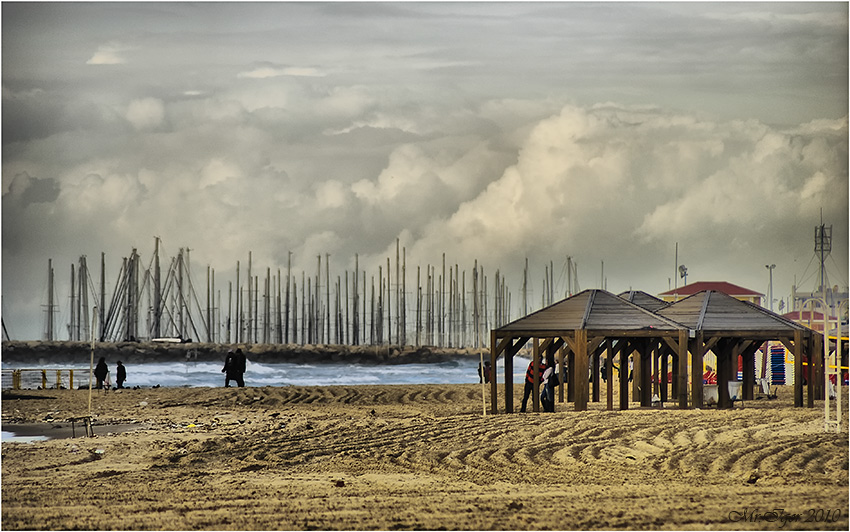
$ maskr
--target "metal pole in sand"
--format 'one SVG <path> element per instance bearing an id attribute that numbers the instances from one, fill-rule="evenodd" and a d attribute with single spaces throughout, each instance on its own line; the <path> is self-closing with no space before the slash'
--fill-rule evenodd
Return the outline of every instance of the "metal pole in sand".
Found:
<path id="1" fill-rule="evenodd" d="M 93 365 L 95 345 L 96 336 L 97 314 L 97 308 L 95 305 L 93 312 L 91 334 L 90 366 L 89 379 L 88 409 L 88 415 L 91 420 L 92 414 L 92 391 L 93 369 Z"/>

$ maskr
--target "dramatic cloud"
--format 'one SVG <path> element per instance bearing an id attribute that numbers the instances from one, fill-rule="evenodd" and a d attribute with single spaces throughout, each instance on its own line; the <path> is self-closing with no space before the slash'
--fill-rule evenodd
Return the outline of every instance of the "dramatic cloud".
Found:
<path id="1" fill-rule="evenodd" d="M 118 44 L 111 43 L 106 45 L 100 46 L 94 55 L 85 63 L 91 65 L 114 65 L 126 63 L 126 59 L 122 56 L 123 52 L 127 51 L 127 48 Z"/>
<path id="2" fill-rule="evenodd" d="M 220 288 L 234 281 L 237 260 L 243 269 L 250 251 L 255 271 L 285 267 L 290 256 L 297 278 L 316 273 L 317 256 L 330 262 L 333 277 L 353 268 L 355 255 L 372 276 L 403 245 L 409 272 L 445 261 L 468 271 L 477 259 L 489 277 L 499 268 L 513 294 L 514 318 L 525 258 L 534 274 L 533 304 L 539 305 L 539 280 L 550 261 L 560 269 L 568 256 L 578 264 L 580 286 L 664 291 L 675 274 L 674 248 L 694 280 L 725 280 L 766 293 L 765 264 L 775 263 L 774 290 L 786 298 L 795 279 L 810 290 L 813 228 L 821 219 L 834 227 L 832 282 L 846 285 L 848 229 L 847 6 L 843 4 L 379 3 L 135 4 L 7 3 L 3 5 L 3 138 L 2 261 L 3 319 L 14 338 L 41 337 L 48 259 L 54 259 L 61 320 L 67 320 L 69 266 L 86 254 L 91 268 L 105 252 L 109 284 L 133 247 L 147 260 L 158 236 L 168 257 L 187 247 L 197 276 L 210 264 Z"/>

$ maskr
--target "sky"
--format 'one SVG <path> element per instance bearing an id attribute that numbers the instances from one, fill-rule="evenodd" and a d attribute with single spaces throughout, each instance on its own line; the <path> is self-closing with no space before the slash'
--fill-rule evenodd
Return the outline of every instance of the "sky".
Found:
<path id="1" fill-rule="evenodd" d="M 370 276 L 403 246 L 412 293 L 416 267 L 455 265 L 468 272 L 476 259 L 490 280 L 498 268 L 512 294 L 512 316 L 517 318 L 525 259 L 529 262 L 530 303 L 539 308 L 545 266 L 554 264 L 557 291 L 566 291 L 562 271 L 567 256 L 577 264 L 579 287 L 659 293 L 685 281 L 676 277 L 677 260 L 688 268 L 688 281 L 727 281 L 767 295 L 771 263 L 775 299 L 789 298 L 794 282 L 807 292 L 817 287 L 813 229 L 821 220 L 833 229 L 832 254 L 827 263 L 830 284 L 848 284 L 848 3 L 829 3 L 571 3 L 349 3 L 30 3 L 2 2 L 2 317 L 12 339 L 40 339 L 44 336 L 48 261 L 54 262 L 59 324 L 70 319 L 70 268 L 85 254 L 97 285 L 101 253 L 105 253 L 108 294 L 133 247 L 148 265 L 157 236 L 169 258 L 189 247 L 195 283 L 204 284 L 207 265 L 214 269 L 219 290 L 235 280 L 236 261 L 246 264 L 250 252 L 255 273 L 286 268 L 290 252 L 294 276 L 315 274 L 318 254 L 329 261 L 332 278 L 354 268 L 355 254 Z"/>

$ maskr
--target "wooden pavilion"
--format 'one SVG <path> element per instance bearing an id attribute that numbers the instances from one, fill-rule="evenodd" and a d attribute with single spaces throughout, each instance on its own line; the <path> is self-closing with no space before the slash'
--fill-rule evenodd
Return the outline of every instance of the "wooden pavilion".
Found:
<path id="1" fill-rule="evenodd" d="M 629 369 L 626 362 L 630 356 L 634 357 L 632 396 L 643 406 L 651 406 L 653 391 L 662 403 L 667 401 L 668 362 L 672 362 L 671 395 L 681 408 L 688 408 L 688 381 L 692 382 L 690 407 L 703 407 L 703 356 L 710 350 L 718 356 L 718 408 L 731 407 L 727 383 L 733 381 L 738 355 L 742 355 L 744 372 L 743 399 L 752 399 L 755 380 L 755 352 L 767 340 L 782 342 L 795 356 L 795 406 L 803 406 L 803 357 L 811 354 L 816 377 L 809 380 L 808 406 L 812 406 L 818 390 L 818 374 L 823 382 L 823 365 L 818 356 L 817 335 L 807 328 L 758 306 L 715 291 L 700 292 L 676 303 L 656 302 L 652 296 L 630 291 L 617 296 L 603 290 L 586 290 L 580 293 L 491 331 L 491 364 L 494 369 L 499 356 L 505 355 L 504 413 L 513 413 L 513 357 L 531 340 L 533 375 L 539 376 L 539 360 L 544 356 L 550 366 L 557 360 L 560 364 L 561 382 L 566 384 L 567 401 L 574 401 L 576 411 L 586 410 L 589 399 L 599 401 L 600 385 L 598 381 L 600 354 L 607 352 L 606 374 L 608 410 L 613 409 L 613 385 L 612 372 L 614 357 L 619 355 L 619 408 L 623 410 L 629 407 Z M 491 381 L 491 412 L 498 413 L 498 384 L 495 372 Z M 539 385 L 536 376 L 533 394 L 533 410 L 539 412 Z M 592 368 L 593 391 L 589 390 L 588 368 Z M 560 401 L 564 400 L 564 384 L 559 389 Z"/>
<path id="2" fill-rule="evenodd" d="M 752 399 L 755 380 L 755 353 L 766 341 L 779 341 L 794 354 L 795 394 L 795 406 L 803 406 L 803 362 L 805 356 L 814 364 L 813 373 L 816 378 L 808 378 L 808 406 L 812 407 L 817 394 L 822 398 L 823 369 L 820 336 L 808 328 L 751 302 L 743 301 L 719 291 L 707 290 L 695 294 L 657 311 L 659 315 L 676 321 L 694 332 L 689 343 L 689 350 L 692 356 L 692 385 L 693 407 L 703 407 L 702 378 L 703 358 L 705 353 L 711 349 L 717 357 L 718 408 L 730 407 L 730 401 L 727 383 L 735 380 L 738 356 L 743 358 L 743 400 Z"/>
<path id="3" fill-rule="evenodd" d="M 599 375 L 600 354 L 607 351 L 606 378 L 608 389 L 608 408 L 612 409 L 613 385 L 612 372 L 614 355 L 619 353 L 620 360 L 625 361 L 632 352 L 640 352 L 640 364 L 635 364 L 635 378 L 633 395 L 640 395 L 642 404 L 650 405 L 651 352 L 662 342 L 676 353 L 678 379 L 674 379 L 674 395 L 678 394 L 680 406 L 687 407 L 687 329 L 678 323 L 603 290 L 587 290 L 491 331 L 491 364 L 495 369 L 497 357 L 505 355 L 505 413 L 513 413 L 513 357 L 531 339 L 533 348 L 532 361 L 534 374 L 539 376 L 539 361 L 543 355 L 551 365 L 557 356 L 561 369 L 561 381 L 567 383 L 567 401 L 574 401 L 576 411 L 586 410 L 589 397 L 588 367 L 593 367 L 593 375 Z M 628 368 L 621 362 L 620 379 L 620 409 L 628 409 Z M 494 374 L 491 384 L 491 411 L 498 412 L 498 385 Z M 535 377 L 533 411 L 539 411 L 539 383 Z M 593 400 L 598 402 L 600 389 L 598 379 L 594 378 Z M 563 402 L 563 385 L 559 392 Z"/>

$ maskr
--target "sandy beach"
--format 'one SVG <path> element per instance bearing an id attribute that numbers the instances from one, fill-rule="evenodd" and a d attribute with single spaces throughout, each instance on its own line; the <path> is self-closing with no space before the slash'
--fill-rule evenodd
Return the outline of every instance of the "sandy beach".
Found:
<path id="1" fill-rule="evenodd" d="M 94 393 L 95 437 L 63 438 L 27 443 L 2 443 L 2 529 L 149 530 L 424 530 L 659 529 L 846 530 L 848 526 L 848 425 L 838 434 L 824 433 L 822 402 L 814 409 L 794 409 L 791 387 L 780 387 L 778 400 L 752 400 L 727 411 L 633 408 L 625 412 L 604 410 L 605 401 L 590 404 L 589 412 L 573 412 L 571 404 L 557 403 L 555 412 L 483 416 L 480 385 L 419 385 L 411 386 L 373 386 L 145 389 Z M 67 433 L 67 419 L 88 414 L 87 390 L 26 390 L 4 393 L 2 403 L 3 428 L 36 423 Z"/>

